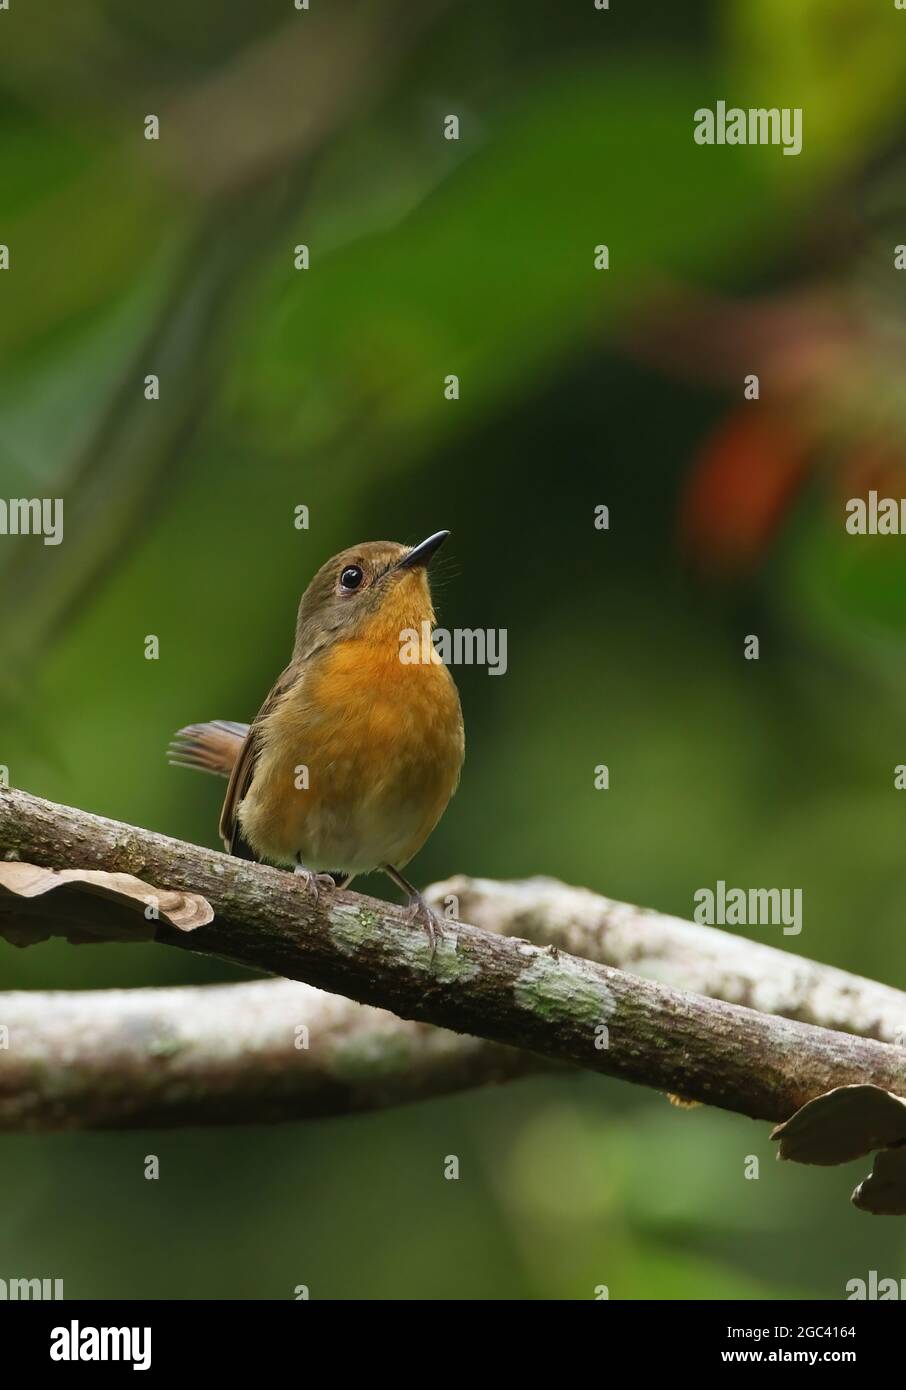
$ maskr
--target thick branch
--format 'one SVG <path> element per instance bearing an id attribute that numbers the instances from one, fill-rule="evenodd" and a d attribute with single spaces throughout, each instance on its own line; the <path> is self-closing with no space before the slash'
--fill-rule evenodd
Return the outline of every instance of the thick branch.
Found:
<path id="1" fill-rule="evenodd" d="M 0 1067 L 0 1130 L 152 1126 L 297 1120 L 398 1104 L 519 1077 L 546 1067 L 538 1056 L 422 1025 L 294 982 L 275 980 L 252 984 L 194 988 L 0 994 L 0 1024 L 11 1030 L 8 1064 Z M 509 884 L 460 876 L 425 890 L 438 906 L 455 899 L 462 914 L 481 927 L 563 949 L 684 988 L 802 1020 L 893 1040 L 901 1034 L 906 998 L 895 990 L 739 937 L 619 903 L 547 878 Z M 296 1047 L 303 1026 L 308 1047 Z"/>
<path id="2" fill-rule="evenodd" d="M 458 876 L 428 889 L 428 896 L 437 903 L 455 899 L 463 918 L 485 929 L 515 935 L 685 990 L 826 1028 L 899 1044 L 906 1042 L 906 994 L 894 988 L 744 937 L 617 901 L 543 877 L 510 883 Z"/>
<path id="3" fill-rule="evenodd" d="M 501 937 L 460 922 L 449 922 L 433 962 L 424 935 L 396 909 L 356 894 L 340 893 L 314 907 L 291 875 L 47 802 L 15 790 L 0 793 L 0 850 L 42 865 L 123 870 L 160 886 L 202 893 L 215 908 L 215 921 L 187 935 L 161 926 L 159 940 L 291 978 L 415 1019 L 524 1049 L 552 1061 L 564 1061 L 764 1119 L 783 1120 L 810 1098 L 837 1085 L 866 1081 L 899 1092 L 906 1083 L 906 1060 L 900 1048 L 767 1015 L 688 992 L 514 938 Z"/>
<path id="4" fill-rule="evenodd" d="M 273 1122 L 342 1114 L 412 1101 L 516 1077 L 538 1068 L 538 1060 L 530 1054 L 412 1022 L 293 981 L 277 980 L 223 986 L 65 992 L 16 992 L 0 995 L 0 1026 L 8 1028 L 8 1051 L 0 1051 L 0 1131 L 29 1129 L 124 1128 Z"/>

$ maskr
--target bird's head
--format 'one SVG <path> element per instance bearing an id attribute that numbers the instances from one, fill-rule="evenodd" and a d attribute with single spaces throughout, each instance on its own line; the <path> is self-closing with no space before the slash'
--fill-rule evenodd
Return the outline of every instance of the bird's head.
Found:
<path id="1" fill-rule="evenodd" d="M 349 548 L 332 557 L 317 572 L 302 597 L 299 607 L 294 655 L 299 660 L 335 641 L 354 638 L 399 645 L 401 631 L 412 628 L 419 629 L 422 622 L 435 622 L 427 571 L 431 560 L 450 533 L 442 529 L 413 547 L 387 541 L 366 542 Z"/>

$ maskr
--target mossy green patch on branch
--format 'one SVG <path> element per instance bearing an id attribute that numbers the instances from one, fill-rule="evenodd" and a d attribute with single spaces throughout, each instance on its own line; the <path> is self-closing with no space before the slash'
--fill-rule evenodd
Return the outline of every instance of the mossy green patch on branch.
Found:
<path id="1" fill-rule="evenodd" d="M 549 1022 L 567 1022 L 577 1027 L 586 1027 L 592 1032 L 597 1025 L 610 1022 L 616 1012 L 617 1002 L 605 983 L 590 971 L 562 963 L 546 951 L 538 951 L 525 969 L 521 971 L 514 984 L 514 994 L 518 1006 Z"/>
<path id="2" fill-rule="evenodd" d="M 473 979 L 482 973 L 480 965 L 460 950 L 459 937 L 452 928 L 446 927 L 437 934 L 435 950 L 432 957 L 431 946 L 426 934 L 417 925 L 411 929 L 411 936 L 401 943 L 404 962 L 410 969 L 428 972 L 435 981 L 445 984 L 463 982 Z"/>
<path id="3" fill-rule="evenodd" d="M 363 906 L 352 910 L 337 908 L 330 919 L 329 932 L 339 950 L 348 955 L 353 955 L 363 946 L 375 937 L 380 921 L 379 915 L 373 910 Z"/>

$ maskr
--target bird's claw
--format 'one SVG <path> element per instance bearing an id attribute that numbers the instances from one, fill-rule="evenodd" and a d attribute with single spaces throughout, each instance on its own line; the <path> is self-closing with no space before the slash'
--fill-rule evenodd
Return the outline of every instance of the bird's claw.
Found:
<path id="1" fill-rule="evenodd" d="M 321 891 L 332 892 L 336 886 L 335 881 L 330 873 L 319 873 L 309 870 L 303 866 L 297 865 L 294 870 L 294 874 L 301 877 L 305 884 L 306 891 L 313 906 L 319 906 Z"/>
<path id="2" fill-rule="evenodd" d="M 438 939 L 443 936 L 443 925 L 441 916 L 431 908 L 421 894 L 414 894 L 408 906 L 407 915 L 410 921 L 419 923 L 424 929 L 427 935 L 430 948 L 430 959 L 433 963 L 436 952 Z"/>

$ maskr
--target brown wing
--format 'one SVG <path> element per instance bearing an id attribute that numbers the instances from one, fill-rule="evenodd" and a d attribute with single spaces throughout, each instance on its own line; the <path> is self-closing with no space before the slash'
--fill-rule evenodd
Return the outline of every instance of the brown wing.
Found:
<path id="1" fill-rule="evenodd" d="M 240 853 L 241 833 L 237 815 L 239 806 L 248 791 L 254 775 L 255 764 L 260 750 L 261 723 L 273 709 L 280 697 L 294 685 L 299 676 L 299 667 L 287 667 L 265 700 L 248 731 L 232 769 L 221 814 L 219 831 L 228 853 Z"/>

